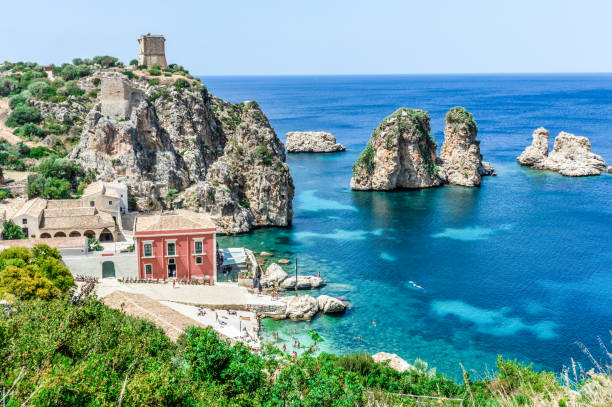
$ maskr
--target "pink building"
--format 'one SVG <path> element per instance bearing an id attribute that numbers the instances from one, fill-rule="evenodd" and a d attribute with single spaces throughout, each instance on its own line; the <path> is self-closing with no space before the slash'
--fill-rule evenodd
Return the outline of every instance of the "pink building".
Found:
<path id="1" fill-rule="evenodd" d="M 205 279 L 215 283 L 217 266 L 216 255 L 216 228 L 208 216 L 188 210 L 178 210 L 173 212 L 138 216 L 134 229 L 134 233 L 138 264 L 138 274 L 141 279 L 149 278 L 158 279 Z"/>

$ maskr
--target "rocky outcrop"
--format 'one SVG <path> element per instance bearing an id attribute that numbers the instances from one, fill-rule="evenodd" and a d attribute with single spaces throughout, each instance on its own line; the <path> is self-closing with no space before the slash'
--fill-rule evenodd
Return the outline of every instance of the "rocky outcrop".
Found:
<path id="1" fill-rule="evenodd" d="M 472 114 L 462 107 L 453 107 L 446 115 L 446 124 L 444 132 L 445 139 L 440 152 L 438 175 L 442 181 L 449 184 L 470 187 L 476 187 L 481 185 L 481 179 L 483 175 L 494 175 L 494 170 L 489 163 L 483 163 L 479 146 L 480 142 L 476 140 L 478 130 Z"/>
<path id="2" fill-rule="evenodd" d="M 347 149 L 341 144 L 337 143 L 335 138 L 332 134 L 325 132 L 319 132 L 310 131 L 306 132 L 290 132 L 286 134 L 286 147 L 288 152 L 293 153 L 307 152 L 324 153 L 345 151 Z"/>
<path id="3" fill-rule="evenodd" d="M 318 313 L 319 309 L 318 304 L 316 299 L 309 295 L 301 295 L 297 296 L 286 297 L 282 300 L 287 303 L 286 313 L 286 317 L 296 321 L 310 321 Z"/>
<path id="4" fill-rule="evenodd" d="M 355 190 L 388 190 L 408 188 L 424 188 L 450 184 L 466 186 L 479 186 L 483 175 L 494 175 L 494 169 L 490 164 L 482 161 L 477 137 L 477 126 L 471 114 L 461 107 L 454 107 L 446 115 L 445 139 L 440 158 L 436 156 L 437 145 L 430 133 L 430 116 L 422 110 L 402 108 L 383 120 L 373 133 L 369 142 L 353 166 L 353 176 L 351 180 L 351 188 Z"/>
<path id="5" fill-rule="evenodd" d="M 307 290 L 319 288 L 325 285 L 325 281 L 319 277 L 313 276 L 303 276 L 299 275 L 297 279 L 297 290 Z M 295 290 L 296 284 L 296 277 L 288 277 L 281 282 L 280 287 L 285 290 Z"/>
<path id="6" fill-rule="evenodd" d="M 396 354 L 389 353 L 383 352 L 379 352 L 371 356 L 373 360 L 378 363 L 388 363 L 389 367 L 390 367 L 399 372 L 403 372 L 405 371 L 414 369 L 414 366 L 413 366 L 403 359 Z"/>
<path id="7" fill-rule="evenodd" d="M 356 190 L 390 190 L 402 188 L 423 188 L 441 185 L 441 180 L 437 177 L 436 156 L 436 150 L 437 146 L 430 134 L 430 117 L 426 112 L 419 110 L 400 108 L 396 112 L 384 119 L 372 134 L 369 142 L 353 166 L 353 176 L 351 180 L 351 189 Z"/>
<path id="8" fill-rule="evenodd" d="M 343 302 L 336 298 L 326 295 L 322 295 L 317 297 L 317 301 L 318 307 L 321 312 L 325 314 L 331 314 L 344 312 L 346 310 L 346 306 Z"/>
<path id="9" fill-rule="evenodd" d="M 278 287 L 282 281 L 286 279 L 288 275 L 278 264 L 272 262 L 267 268 L 261 279 L 262 288 L 271 288 Z"/>
<path id="10" fill-rule="evenodd" d="M 165 198 L 170 190 L 178 191 L 186 207 L 209 213 L 222 233 L 246 232 L 256 226 L 288 226 L 293 216 L 292 204 L 294 185 L 285 158 L 284 147 L 256 102 L 233 104 L 214 97 L 196 80 L 190 80 L 188 88 L 177 88 L 169 84 L 151 84 L 143 79 L 128 79 L 120 73 L 107 72 L 103 74 L 102 86 L 113 86 L 101 91 L 97 103 L 87 115 L 79 144 L 69 156 L 80 163 L 84 169 L 97 172 L 98 179 L 109 180 L 122 178 L 142 209 L 162 208 L 168 206 Z"/>
<path id="11" fill-rule="evenodd" d="M 569 133 L 561 132 L 555 139 L 553 149 L 549 154 L 548 147 L 548 142 L 549 132 L 543 128 L 537 128 L 532 135 L 532 144 L 525 149 L 517 159 L 521 165 L 530 167 L 537 170 L 545 170 L 557 172 L 563 175 L 573 177 L 599 175 L 607 171 L 607 167 L 605 162 L 602 157 L 591 152 L 591 147 L 589 139 L 585 137 L 579 137 Z"/>

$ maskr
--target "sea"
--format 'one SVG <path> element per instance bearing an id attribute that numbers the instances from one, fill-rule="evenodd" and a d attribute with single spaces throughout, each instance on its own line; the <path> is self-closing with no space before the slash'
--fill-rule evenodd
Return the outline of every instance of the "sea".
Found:
<path id="1" fill-rule="evenodd" d="M 612 74 L 523 74 L 517 75 L 295 76 L 201 77 L 213 95 L 235 102 L 257 100 L 283 143 L 287 131 L 330 131 L 348 151 L 334 154 L 288 154 L 287 160 L 295 184 L 294 215 L 291 228 L 260 228 L 248 234 L 218 238 L 222 247 L 244 246 L 257 252 L 267 251 L 293 262 L 284 268 L 294 274 L 296 258 L 300 275 L 321 275 L 329 285 L 312 293 L 346 297 L 351 306 L 342 316 L 319 316 L 311 322 L 266 321 L 264 339 L 292 351 L 292 334 L 307 346 L 309 329 L 322 335 L 321 351 L 337 353 L 393 352 L 410 362 L 418 358 L 450 377 L 460 378 L 464 368 L 476 378 L 492 374 L 498 355 L 532 364 L 536 368 L 560 372 L 574 360 L 586 371 L 607 358 L 604 347 L 610 348 L 612 321 L 612 175 L 570 179 L 554 173 L 536 171 L 517 165 L 516 158 L 531 141 L 531 133 L 541 125 L 551 132 L 550 145 L 561 130 L 590 138 L 592 150 L 612 165 Z M 431 115 L 431 133 L 442 146 L 445 113 L 453 106 L 463 106 L 473 113 L 478 125 L 481 154 L 496 168 L 497 176 L 484 178 L 481 188 L 447 187 L 389 192 L 355 192 L 350 189 L 351 167 L 380 121 L 400 107 L 424 109 Z"/>

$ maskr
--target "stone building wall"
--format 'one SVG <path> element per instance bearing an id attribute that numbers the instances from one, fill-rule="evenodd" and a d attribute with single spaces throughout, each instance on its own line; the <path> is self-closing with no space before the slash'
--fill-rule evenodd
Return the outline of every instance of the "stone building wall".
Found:
<path id="1" fill-rule="evenodd" d="M 165 55 L 165 38 L 161 36 L 147 34 L 142 36 L 138 39 L 140 50 L 139 61 L 139 65 L 145 65 L 150 66 L 154 64 L 159 64 L 162 68 L 166 68 L 168 66 Z"/>

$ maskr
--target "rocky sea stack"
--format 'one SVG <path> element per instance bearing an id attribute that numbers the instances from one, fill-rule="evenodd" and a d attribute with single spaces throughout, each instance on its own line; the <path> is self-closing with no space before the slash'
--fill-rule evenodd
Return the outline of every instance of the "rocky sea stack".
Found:
<path id="1" fill-rule="evenodd" d="M 142 209 L 157 209 L 165 207 L 175 200 L 180 200 L 184 206 L 210 213 L 221 232 L 234 233 L 248 231 L 255 226 L 287 226 L 292 220 L 293 181 L 286 163 L 284 147 L 256 101 L 233 104 L 212 96 L 199 81 L 185 79 L 169 82 L 124 74 L 102 69 L 78 84 L 87 90 L 96 88 L 96 83 L 100 84 L 99 95 L 93 107 L 86 115 L 79 143 L 70 154 L 70 158 L 80 163 L 84 169 L 94 171 L 98 179 L 107 180 L 122 179 L 128 186 L 130 195 L 136 198 L 136 205 Z"/>
<path id="2" fill-rule="evenodd" d="M 425 111 L 405 108 L 401 108 L 383 120 L 372 134 L 371 139 L 353 166 L 353 175 L 350 187 L 354 190 L 388 190 L 408 188 L 424 188 L 449 184 L 467 186 L 480 186 L 482 175 L 493 175 L 494 171 L 490 164 L 483 162 L 479 147 L 479 143 L 476 139 L 477 127 L 472 115 L 460 106 L 450 109 L 446 117 L 445 139 L 440 158 L 436 156 L 437 145 L 430 133 L 430 117 Z"/>
<path id="3" fill-rule="evenodd" d="M 341 152 L 347 149 L 341 144 L 337 143 L 335 138 L 331 133 L 323 132 L 307 131 L 309 132 L 290 132 L 286 134 L 286 147 L 288 152 L 293 153 L 322 153 Z"/>
<path id="4" fill-rule="evenodd" d="M 532 144 L 525 149 L 517 159 L 521 165 L 530 167 L 537 170 L 545 170 L 557 172 L 565 176 L 575 177 L 599 175 L 608 171 L 605 161 L 601 157 L 591 152 L 591 147 L 589 139 L 585 137 L 579 137 L 569 133 L 561 132 L 555 139 L 553 149 L 549 154 L 548 140 L 550 132 L 541 126 L 532 133 Z"/>

